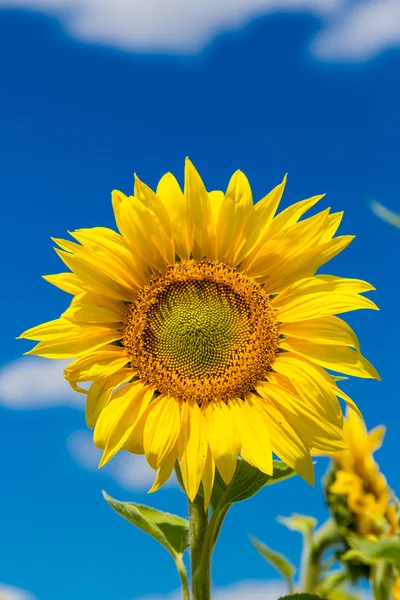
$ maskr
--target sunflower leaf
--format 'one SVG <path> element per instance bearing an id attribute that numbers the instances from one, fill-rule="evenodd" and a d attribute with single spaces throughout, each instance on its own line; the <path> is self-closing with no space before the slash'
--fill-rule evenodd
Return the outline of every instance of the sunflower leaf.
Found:
<path id="1" fill-rule="evenodd" d="M 383 559 L 394 564 L 398 569 L 400 566 L 400 540 L 396 538 L 383 538 L 376 541 L 364 539 L 355 535 L 348 535 L 347 540 L 352 549 L 345 554 L 346 561 L 356 558 L 369 564 L 378 559 Z"/>
<path id="2" fill-rule="evenodd" d="M 221 503 L 225 506 L 248 499 L 259 491 L 263 487 L 286 479 L 295 475 L 294 471 L 284 463 L 280 461 L 274 461 L 273 466 L 273 476 L 264 474 L 257 468 L 252 466 L 242 459 L 238 458 L 235 475 L 229 485 L 225 485 L 217 470 L 211 500 L 213 508 Z"/>
<path id="3" fill-rule="evenodd" d="M 269 563 L 277 569 L 280 574 L 284 577 L 288 584 L 289 591 L 291 590 L 293 585 L 293 577 L 296 571 L 295 567 L 291 564 L 285 556 L 269 548 L 263 543 L 252 536 L 249 536 L 250 541 L 261 556 Z"/>
<path id="4" fill-rule="evenodd" d="M 280 524 L 282 524 L 292 531 L 297 531 L 305 535 L 310 535 L 317 523 L 317 520 L 312 517 L 298 514 L 294 513 L 289 517 L 278 517 L 277 520 Z"/>
<path id="5" fill-rule="evenodd" d="M 103 491 L 103 495 L 107 503 L 121 516 L 137 527 L 150 535 L 165 547 L 175 559 L 177 555 L 182 554 L 189 546 L 189 525 L 188 521 L 176 515 L 163 512 L 147 506 L 129 502 L 121 502 L 114 499 Z"/>

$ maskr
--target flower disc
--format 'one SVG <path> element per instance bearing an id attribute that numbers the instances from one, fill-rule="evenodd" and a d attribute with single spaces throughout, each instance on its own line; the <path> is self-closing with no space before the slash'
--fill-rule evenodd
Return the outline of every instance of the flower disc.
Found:
<path id="1" fill-rule="evenodd" d="M 243 397 L 259 379 L 263 379 L 271 368 L 278 346 L 278 328 L 269 297 L 255 281 L 220 263 L 202 260 L 178 262 L 167 268 L 166 273 L 154 276 L 139 294 L 137 300 L 131 305 L 123 331 L 122 342 L 131 358 L 132 366 L 143 381 L 154 386 L 160 393 L 167 392 L 182 400 L 195 400 L 199 406 L 214 399 L 225 400 L 235 396 Z"/>

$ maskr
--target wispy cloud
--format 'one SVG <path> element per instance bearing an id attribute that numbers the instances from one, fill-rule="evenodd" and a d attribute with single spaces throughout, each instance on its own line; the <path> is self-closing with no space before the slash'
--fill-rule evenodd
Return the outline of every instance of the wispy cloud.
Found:
<path id="1" fill-rule="evenodd" d="M 36 598 L 29 592 L 20 588 L 15 587 L 0 583 L 0 600 L 36 600 Z"/>
<path id="2" fill-rule="evenodd" d="M 370 203 L 371 210 L 375 213 L 374 214 L 384 221 L 400 229 L 400 215 L 394 212 L 387 208 L 377 200 L 371 200 Z"/>
<path id="3" fill-rule="evenodd" d="M 106 474 L 122 487 L 127 490 L 138 492 L 147 492 L 151 487 L 155 477 L 155 473 L 148 464 L 144 456 L 134 455 L 125 452 L 120 452 L 104 467 L 102 468 L 102 472 Z M 70 454 L 75 461 L 82 467 L 90 471 L 96 472 L 102 452 L 94 446 L 92 433 L 88 431 L 75 431 L 69 437 L 67 443 Z M 175 476 L 172 476 L 165 486 L 170 487 L 178 485 Z"/>
<path id="4" fill-rule="evenodd" d="M 338 13 L 337 18 L 331 20 L 314 40 L 311 46 L 311 50 L 314 56 L 322 60 L 339 61 L 364 61 L 391 47 L 400 47 L 400 0 L 362 0 L 355 3 L 348 2 L 346 8 Z"/>
<path id="5" fill-rule="evenodd" d="M 225 587 L 217 588 L 213 591 L 213 600 L 275 600 L 288 593 L 284 584 L 279 581 L 272 580 L 268 581 L 262 581 L 244 580 Z M 178 590 L 164 595 L 148 595 L 134 600 L 181 600 L 183 594 Z"/>
<path id="6" fill-rule="evenodd" d="M 111 3 L 107 0 L 0 0 L 0 8 L 21 8 L 46 13 L 56 18 L 71 35 L 86 42 L 103 44 L 129 51 L 167 52 L 193 54 L 200 52 L 219 34 L 241 28 L 253 20 L 274 13 L 306 13 L 318 17 L 322 26 L 311 44 L 311 52 L 319 60 L 352 61 L 364 60 L 388 48 L 400 45 L 400 4 L 398 0 L 203 0 L 199 2 L 188 2 L 184 0 L 146 0 L 115 0 Z"/>
<path id="7" fill-rule="evenodd" d="M 324 14 L 341 4 L 341 0 L 203 0 L 199 2 L 188 2 L 184 0 L 148 0 L 144 2 L 140 0 L 67 0 L 0 0 L 0 6 L 27 8 L 48 13 L 56 17 L 71 34 L 86 41 L 102 43 L 129 50 L 170 51 L 174 52 L 195 53 L 202 49 L 219 33 L 242 27 L 254 18 L 278 11 L 305 11 L 318 14 Z"/>
<path id="8" fill-rule="evenodd" d="M 68 361 L 52 361 L 35 357 L 24 357 L 0 367 L 0 405 L 17 410 L 49 408 L 55 406 L 71 406 L 77 408 L 83 408 L 85 398 L 71 388 L 63 376 L 63 371 Z"/>

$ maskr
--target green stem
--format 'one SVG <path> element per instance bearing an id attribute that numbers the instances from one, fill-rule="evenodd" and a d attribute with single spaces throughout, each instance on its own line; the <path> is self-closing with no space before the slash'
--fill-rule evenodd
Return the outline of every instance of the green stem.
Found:
<path id="1" fill-rule="evenodd" d="M 374 597 L 375 600 L 389 600 L 390 598 L 391 566 L 386 562 L 382 560 L 373 565 L 371 575 L 371 580 Z"/>
<path id="2" fill-rule="evenodd" d="M 193 503 L 189 502 L 190 541 L 191 555 L 192 590 L 193 600 L 210 600 L 210 591 L 211 587 L 210 580 L 210 555 L 208 555 L 208 559 L 204 564 L 203 557 L 205 546 L 205 540 L 206 536 L 209 531 L 208 522 L 208 512 L 204 510 L 204 499 L 198 494 Z"/>
<path id="3" fill-rule="evenodd" d="M 189 585 L 186 570 L 182 559 L 182 555 L 178 554 L 175 560 L 176 565 L 180 578 L 182 590 L 182 600 L 190 600 L 190 596 Z"/>
<path id="4" fill-rule="evenodd" d="M 324 552 L 328 547 L 340 541 L 341 537 L 333 520 L 329 519 L 316 531 L 315 536 L 310 532 L 304 535 L 304 543 L 301 564 L 301 590 L 305 593 L 313 593 L 318 583 L 319 576 L 323 568 L 321 564 L 321 559 Z"/>

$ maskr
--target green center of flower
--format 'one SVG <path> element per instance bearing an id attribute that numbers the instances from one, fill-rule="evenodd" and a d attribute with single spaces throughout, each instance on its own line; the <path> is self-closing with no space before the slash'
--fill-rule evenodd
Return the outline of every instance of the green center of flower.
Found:
<path id="1" fill-rule="evenodd" d="M 123 331 L 123 344 L 127 349 L 131 359 L 132 368 L 138 371 L 140 378 L 151 384 L 160 392 L 168 392 L 182 399 L 194 399 L 200 404 L 215 398 L 226 399 L 232 396 L 242 397 L 270 368 L 277 350 L 278 333 L 273 310 L 268 296 L 255 281 L 220 263 L 200 260 L 196 261 L 180 261 L 169 267 L 165 273 L 152 277 L 131 306 Z"/>

